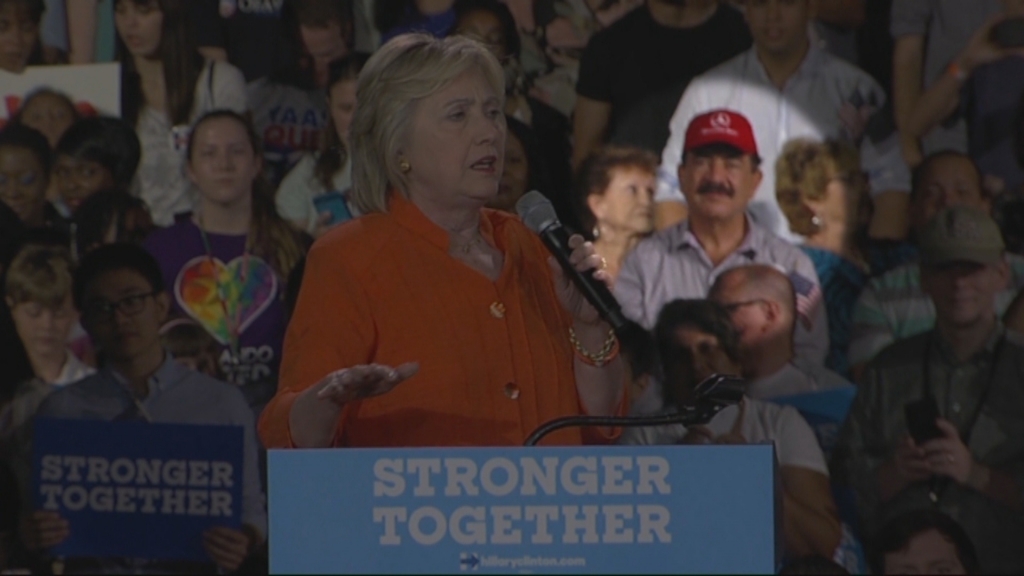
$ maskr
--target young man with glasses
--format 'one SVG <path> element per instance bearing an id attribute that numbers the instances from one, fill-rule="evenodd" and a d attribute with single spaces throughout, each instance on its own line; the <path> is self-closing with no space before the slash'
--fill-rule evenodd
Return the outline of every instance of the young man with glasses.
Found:
<path id="1" fill-rule="evenodd" d="M 266 517 L 258 472 L 257 447 L 253 415 L 238 388 L 190 370 L 173 360 L 162 347 L 159 331 L 171 307 L 157 262 L 143 248 L 129 244 L 111 244 L 96 249 L 84 257 L 75 275 L 73 293 L 76 307 L 80 309 L 83 325 L 101 351 L 104 364 L 99 373 L 51 394 L 38 410 L 37 417 L 114 420 L 132 419 L 163 423 L 241 426 L 244 430 L 242 531 L 219 526 L 202 535 L 209 558 L 223 571 L 235 571 L 253 548 L 264 540 Z M 65 540 L 69 533 L 68 522 L 52 512 L 37 511 L 27 516 L 21 527 L 21 538 L 30 550 L 43 551 Z M 83 568 L 99 571 L 159 569 L 154 563 L 131 559 L 101 561 Z M 163 567 L 180 572 L 183 566 Z"/>

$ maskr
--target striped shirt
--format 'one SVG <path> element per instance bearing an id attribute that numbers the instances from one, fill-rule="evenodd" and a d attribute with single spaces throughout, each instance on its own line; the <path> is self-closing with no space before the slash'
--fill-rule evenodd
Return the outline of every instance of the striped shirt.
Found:
<path id="1" fill-rule="evenodd" d="M 850 327 L 852 310 L 867 281 L 867 275 L 852 262 L 830 251 L 805 245 L 800 247 L 811 259 L 822 284 L 828 320 L 830 347 L 825 366 L 844 376 L 849 376 L 849 367 L 847 353 L 850 337 Z"/>
<path id="2" fill-rule="evenodd" d="M 935 321 L 935 309 L 931 300 L 920 287 L 920 272 L 918 264 L 912 263 L 900 267 L 870 281 L 864 289 L 853 310 L 848 362 L 851 366 L 866 363 L 889 344 L 931 330 Z M 1019 290 L 1024 286 L 1024 257 L 1007 253 L 1006 260 L 1010 269 L 1009 287 L 996 296 L 996 312 L 1001 316 L 1007 309 Z"/>

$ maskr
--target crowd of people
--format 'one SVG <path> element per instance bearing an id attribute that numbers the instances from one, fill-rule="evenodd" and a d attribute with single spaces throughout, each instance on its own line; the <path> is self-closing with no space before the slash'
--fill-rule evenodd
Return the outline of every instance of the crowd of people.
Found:
<path id="1" fill-rule="evenodd" d="M 549 435 L 543 445 L 774 444 L 779 465 L 784 573 L 1019 573 L 1024 571 L 1024 168 L 1024 0 L 0 0 L 0 78 L 35 66 L 119 63 L 120 114 L 98 114 L 48 85 L 23 96 L 0 133 L 0 571 L 266 571 L 266 449 L 325 447 L 515 446 L 550 419 L 571 415 L 651 415 L 681 412 L 693 403 L 696 385 L 717 373 L 743 377 L 744 398 L 703 425 L 568 429 Z M 56 558 L 49 550 L 66 540 L 72 527 L 55 511 L 33 509 L 32 425 L 43 418 L 235 425 L 244 431 L 242 528 L 214 527 L 201 536 L 209 563 L 179 564 L 137 558 Z M 539 190 L 571 235 L 569 264 L 605 284 L 649 340 L 625 341 L 581 294 L 516 208 L 530 190 Z M 847 399 L 826 425 L 806 408 L 825 397 Z"/>

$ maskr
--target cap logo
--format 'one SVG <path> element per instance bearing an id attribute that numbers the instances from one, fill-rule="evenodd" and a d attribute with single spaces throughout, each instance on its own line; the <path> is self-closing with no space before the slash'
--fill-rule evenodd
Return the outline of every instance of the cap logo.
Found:
<path id="1" fill-rule="evenodd" d="M 712 116 L 710 120 L 712 127 L 722 130 L 726 130 L 730 127 L 731 123 L 731 117 L 727 114 L 723 112 L 720 112 Z"/>

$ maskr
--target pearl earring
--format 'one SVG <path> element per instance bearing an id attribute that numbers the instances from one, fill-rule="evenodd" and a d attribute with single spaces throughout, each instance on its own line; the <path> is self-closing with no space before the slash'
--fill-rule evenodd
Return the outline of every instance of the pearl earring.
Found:
<path id="1" fill-rule="evenodd" d="M 823 219 L 817 214 L 814 214 L 811 219 L 811 223 L 815 228 L 815 229 L 819 231 L 823 229 L 825 224 Z"/>
<path id="2" fill-rule="evenodd" d="M 407 160 L 403 159 L 399 162 L 399 167 L 401 172 L 406 173 L 407 173 L 411 170 L 411 166 L 409 162 Z"/>

